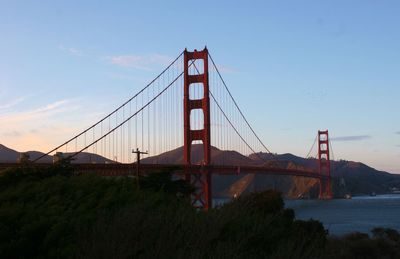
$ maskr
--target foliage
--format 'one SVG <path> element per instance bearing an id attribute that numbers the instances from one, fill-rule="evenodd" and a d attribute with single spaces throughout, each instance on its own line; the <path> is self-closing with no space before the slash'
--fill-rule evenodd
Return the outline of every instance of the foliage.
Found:
<path id="1" fill-rule="evenodd" d="M 395 259 L 399 254 L 399 232 L 387 229 L 375 229 L 373 238 L 358 233 L 341 238 L 327 238 L 326 233 L 321 223 L 314 221 L 295 221 L 294 210 L 286 209 L 280 194 L 273 191 L 249 194 L 220 207 L 212 209 L 206 212 L 195 210 L 185 198 L 193 189 L 184 182 L 171 180 L 171 174 L 167 172 L 154 173 L 140 179 L 140 189 L 136 188 L 135 178 L 125 177 L 102 177 L 92 174 L 75 176 L 68 161 L 63 161 L 49 168 L 34 168 L 26 164 L 19 168 L 0 172 L 0 258 L 135 258 L 371 258 L 381 253 Z"/>
<path id="2" fill-rule="evenodd" d="M 188 183 L 182 179 L 177 179 L 173 181 L 171 179 L 173 178 L 172 174 L 173 168 L 168 168 L 170 169 L 153 172 L 147 176 L 144 177 L 140 176 L 140 188 L 156 192 L 161 191 L 167 193 L 176 195 L 180 197 L 183 197 L 188 195 L 194 191 L 194 188 Z"/>
<path id="3" fill-rule="evenodd" d="M 0 180 L 0 257 L 5 258 L 46 256 L 47 257 L 71 257 L 76 247 L 75 236 L 75 230 L 79 227 L 89 226 L 96 219 L 98 211 L 113 211 L 133 200 L 133 181 L 129 179 L 121 179 L 109 180 L 91 175 L 73 177 L 69 168 L 62 164 L 53 167 L 41 169 L 33 168 L 19 168 L 2 172 Z"/>
<path id="4" fill-rule="evenodd" d="M 328 254 L 327 252 L 326 258 L 360 259 L 390 258 L 400 258 L 400 235 L 396 230 L 384 228 L 376 228 L 372 230 L 372 238 L 370 238 L 368 234 L 362 233 L 352 233 L 340 238 L 330 238 L 327 248 Z"/>
<path id="5" fill-rule="evenodd" d="M 94 229 L 81 235 L 80 257 L 87 258 L 216 258 L 316 258 L 321 252 L 325 242 L 325 231 L 320 223 L 315 221 L 295 221 L 293 211 L 283 209 L 283 202 L 281 197 L 278 193 L 271 191 L 261 193 L 254 193 L 236 200 L 224 206 L 206 212 L 196 211 L 189 206 L 173 202 L 169 204 L 163 203 L 155 207 L 140 203 L 128 208 L 109 220 L 102 217 L 98 220 Z"/>

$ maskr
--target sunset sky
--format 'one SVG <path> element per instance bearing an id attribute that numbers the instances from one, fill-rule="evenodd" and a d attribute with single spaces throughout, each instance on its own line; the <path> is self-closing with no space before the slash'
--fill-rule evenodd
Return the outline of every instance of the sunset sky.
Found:
<path id="1" fill-rule="evenodd" d="M 305 156 L 311 146 L 318 129 L 330 129 L 335 159 L 360 161 L 378 169 L 400 174 L 400 1 L 353 0 L 319 1 L 185 1 L 35 1 L 1 0 L 0 7 L 0 143 L 19 151 L 35 150 L 46 151 L 98 120 L 142 88 L 185 48 L 201 49 L 206 45 L 221 68 L 224 78 L 244 113 L 271 151 Z"/>

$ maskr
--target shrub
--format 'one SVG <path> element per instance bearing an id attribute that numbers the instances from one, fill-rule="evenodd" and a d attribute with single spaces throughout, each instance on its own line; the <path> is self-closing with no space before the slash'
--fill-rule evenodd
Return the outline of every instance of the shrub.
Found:
<path id="1" fill-rule="evenodd" d="M 0 258 L 38 257 L 43 258 L 68 258 L 72 257 L 87 258 L 252 258 L 319 258 L 325 246 L 326 234 L 321 224 L 315 221 L 296 221 L 292 210 L 284 209 L 284 203 L 279 193 L 272 191 L 249 194 L 219 208 L 211 209 L 207 212 L 195 210 L 184 197 L 193 189 L 183 181 L 172 181 L 170 173 L 162 172 L 140 179 L 140 191 L 136 187 L 136 183 L 133 178 L 125 177 L 105 178 L 93 174 L 74 176 L 68 163 L 61 163 L 52 167 L 39 169 L 25 166 L 17 169 L 7 170 L 0 174 Z"/>

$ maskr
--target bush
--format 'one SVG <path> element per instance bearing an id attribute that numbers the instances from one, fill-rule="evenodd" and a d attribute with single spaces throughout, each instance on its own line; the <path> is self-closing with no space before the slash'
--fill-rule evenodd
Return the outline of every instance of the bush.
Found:
<path id="1" fill-rule="evenodd" d="M 161 258 L 320 258 L 326 242 L 326 234 L 321 224 L 315 221 L 296 221 L 292 210 L 284 209 L 284 203 L 279 193 L 272 191 L 249 194 L 219 208 L 211 209 L 207 212 L 195 210 L 184 197 L 193 189 L 183 181 L 171 181 L 170 174 L 163 172 L 140 179 L 140 191 L 136 187 L 136 183 L 133 178 L 125 177 L 106 178 L 94 175 L 74 176 L 68 163 L 62 163 L 53 167 L 40 169 L 25 167 L 4 171 L 0 175 L 0 258 L 38 257 L 43 258 Z"/>
<path id="2" fill-rule="evenodd" d="M 327 248 L 326 258 L 361 259 L 390 258 L 396 259 L 400 257 L 400 243 L 399 239 L 400 235 L 396 230 L 383 228 L 376 228 L 372 230 L 373 236 L 371 239 L 368 234 L 355 232 L 340 238 L 330 238 Z"/>
<path id="3" fill-rule="evenodd" d="M 163 199 L 157 206 L 151 206 L 155 202 L 147 202 L 145 197 L 114 217 L 107 219 L 103 216 L 98 220 L 94 229 L 81 235 L 80 257 L 85 258 L 222 258 L 318 258 L 325 244 L 325 231 L 320 223 L 315 221 L 294 221 L 294 211 L 283 209 L 283 200 L 277 192 L 269 191 L 263 193 L 253 194 L 243 197 L 217 209 L 213 209 L 207 212 L 197 211 L 176 201 Z"/>
<path id="4" fill-rule="evenodd" d="M 133 200 L 134 189 L 132 180 L 127 178 L 110 180 L 92 175 L 73 177 L 69 170 L 58 165 L 47 169 L 23 168 L 8 170 L 1 173 L 0 180 L 0 258 L 37 257 L 52 257 L 67 258 L 72 257 L 77 246 L 75 234 L 77 229 L 91 225 L 96 220 L 98 211 L 113 212 L 124 206 Z"/>

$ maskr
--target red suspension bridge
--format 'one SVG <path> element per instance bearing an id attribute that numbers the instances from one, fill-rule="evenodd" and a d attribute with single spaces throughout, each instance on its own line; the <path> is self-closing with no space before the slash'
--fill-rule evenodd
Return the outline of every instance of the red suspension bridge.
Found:
<path id="1" fill-rule="evenodd" d="M 125 175 L 134 173 L 132 150 L 137 148 L 142 151 L 146 151 L 148 159 L 144 159 L 140 167 L 141 172 L 172 167 L 197 188 L 191 198 L 193 205 L 207 209 L 211 206 L 211 198 L 212 174 L 236 174 L 245 173 L 300 176 L 318 179 L 320 188 L 319 195 L 321 199 L 332 199 L 331 183 L 330 146 L 328 131 L 319 131 L 313 146 L 317 143 L 317 156 L 315 168 L 287 167 L 274 160 L 274 156 L 256 133 L 234 99 L 214 61 L 206 48 L 204 50 L 191 52 L 185 50 L 146 86 L 116 109 L 94 124 L 67 141 L 34 160 L 38 165 L 43 164 L 48 156 L 62 153 L 65 158 L 75 158 L 89 153 L 97 157 L 101 156 L 107 159 L 107 163 L 94 163 L 95 159 L 88 163 L 75 165 L 80 172 L 93 171 L 107 175 Z M 161 154 L 174 151 L 181 153 L 179 162 L 163 161 Z M 240 156 L 234 162 L 226 156 L 239 153 L 244 156 L 250 156 L 259 162 L 254 164 L 244 163 Z M 203 152 L 192 152 L 195 144 Z M 271 159 L 264 161 L 267 153 Z"/>

